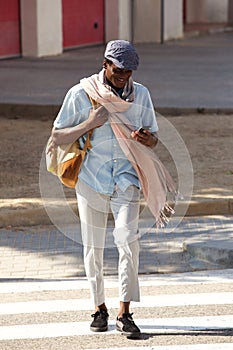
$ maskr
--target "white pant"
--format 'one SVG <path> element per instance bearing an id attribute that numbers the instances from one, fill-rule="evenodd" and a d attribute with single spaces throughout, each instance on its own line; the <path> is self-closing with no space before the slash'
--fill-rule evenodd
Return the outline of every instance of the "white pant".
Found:
<path id="1" fill-rule="evenodd" d="M 99 306 L 105 302 L 103 268 L 103 255 L 105 240 L 108 212 L 110 206 L 115 222 L 115 227 L 113 231 L 114 241 L 117 246 L 119 254 L 119 262 L 118 266 L 119 280 L 119 293 L 120 301 L 126 302 L 131 301 L 139 301 L 140 297 L 139 290 L 138 276 L 139 254 L 138 229 L 140 190 L 135 186 L 129 186 L 125 193 L 116 187 L 113 196 L 107 196 L 96 192 L 91 188 L 79 180 L 76 188 L 83 243 L 84 245 L 84 262 L 86 274 L 91 286 L 91 293 L 95 306 Z"/>

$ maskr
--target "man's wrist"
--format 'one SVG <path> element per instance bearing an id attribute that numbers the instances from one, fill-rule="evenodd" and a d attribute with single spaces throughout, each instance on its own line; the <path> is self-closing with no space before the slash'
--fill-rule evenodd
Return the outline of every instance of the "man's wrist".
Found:
<path id="1" fill-rule="evenodd" d="M 153 139 L 153 142 L 151 148 L 155 148 L 158 142 L 158 139 L 157 134 L 153 133 L 151 135 Z"/>

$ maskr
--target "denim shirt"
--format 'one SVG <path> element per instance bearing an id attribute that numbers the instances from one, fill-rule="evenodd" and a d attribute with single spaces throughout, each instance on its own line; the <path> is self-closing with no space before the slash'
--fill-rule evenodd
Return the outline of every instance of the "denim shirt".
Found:
<path id="1" fill-rule="evenodd" d="M 127 157 L 122 150 L 116 138 L 108 120 L 104 125 L 93 130 L 91 141 L 92 148 L 87 153 L 81 170 L 79 174 L 79 179 L 91 187 L 97 192 L 108 195 L 113 195 L 115 185 L 118 185 L 122 191 L 126 190 L 128 186 L 133 185 L 141 188 L 136 172 Z M 68 91 L 61 108 L 54 123 L 55 128 L 64 128 L 77 125 L 87 119 L 92 105 L 87 95 L 79 83 Z M 153 105 L 147 88 L 138 83 L 134 82 L 134 91 L 135 97 L 129 109 L 123 113 L 135 130 L 141 127 L 147 128 L 152 132 L 156 132 L 158 128 Z M 80 138 L 80 146 L 83 147 L 87 134 Z"/>

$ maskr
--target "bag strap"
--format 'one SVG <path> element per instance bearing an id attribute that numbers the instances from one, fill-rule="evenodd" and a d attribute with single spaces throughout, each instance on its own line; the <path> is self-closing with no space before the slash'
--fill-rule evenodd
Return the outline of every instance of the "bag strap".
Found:
<path id="1" fill-rule="evenodd" d="M 91 129 L 90 131 L 89 129 L 88 135 L 85 142 L 83 149 L 86 153 L 87 149 L 91 149 L 92 147 L 90 140 L 93 132 L 93 129 Z M 101 105 L 97 102 L 87 94 L 88 98 L 89 98 L 92 105 L 93 109 L 96 109 Z"/>
<path id="2" fill-rule="evenodd" d="M 99 103 L 87 94 L 91 102 L 92 106 L 94 110 L 101 106 Z"/>
<path id="3" fill-rule="evenodd" d="M 90 130 L 88 133 L 83 149 L 83 152 L 84 150 L 86 154 L 87 149 L 91 149 L 92 147 L 90 140 L 93 132 L 93 130 Z"/>

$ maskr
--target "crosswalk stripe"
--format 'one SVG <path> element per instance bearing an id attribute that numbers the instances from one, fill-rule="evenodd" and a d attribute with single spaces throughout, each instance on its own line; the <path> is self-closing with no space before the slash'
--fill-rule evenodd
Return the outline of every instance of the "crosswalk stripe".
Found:
<path id="1" fill-rule="evenodd" d="M 190 273 L 176 274 L 151 275 L 139 277 L 140 286 L 154 286 L 173 285 L 180 284 L 178 285 L 191 284 L 197 284 L 224 283 L 232 283 L 233 269 L 226 269 L 228 270 L 199 271 Z M 85 277 L 76 279 L 63 281 L 54 281 L 32 282 L 27 281 L 23 282 L 12 282 L 2 283 L 0 286 L 0 294 L 11 293 L 27 293 L 39 291 L 72 290 L 89 289 L 89 283 Z M 113 278 L 105 277 L 105 288 L 118 288 L 118 281 L 117 277 Z"/>
<path id="2" fill-rule="evenodd" d="M 233 344 L 231 343 L 219 343 L 215 344 L 200 344 L 184 345 L 180 345 L 162 346 L 138 347 L 112 348 L 108 348 L 108 350 L 157 350 L 232 350 L 233 346 Z M 88 350 L 96 350 L 94 349 L 85 349 Z"/>
<path id="3" fill-rule="evenodd" d="M 161 315 L 161 307 L 186 307 L 184 317 L 177 317 L 175 308 L 170 311 L 168 317 L 135 319 L 136 323 L 144 334 L 158 335 L 163 334 L 167 337 L 175 335 L 200 334 L 218 334 L 222 335 L 229 334 L 233 331 L 233 319 L 232 306 L 227 308 L 222 305 L 233 305 L 233 292 L 229 286 L 232 282 L 233 270 L 202 271 L 192 273 L 159 275 L 139 276 L 140 287 L 160 287 L 151 290 L 150 295 L 142 295 L 140 303 L 131 303 L 131 308 L 144 308 L 146 313 L 137 312 L 145 317 Z M 59 319 L 54 312 L 85 311 L 94 310 L 90 298 L 81 298 L 87 296 L 85 289 L 89 295 L 89 283 L 85 277 L 69 280 L 34 282 L 8 282 L 0 284 L 0 295 L 9 294 L 0 304 L 0 315 L 6 317 L 8 326 L 4 326 L 4 317 L 0 331 L 0 342 L 16 341 L 21 342 L 21 340 L 42 342 L 51 337 L 51 342 L 57 342 L 59 338 L 85 336 L 93 336 L 97 334 L 89 329 L 91 320 L 84 322 L 75 322 L 67 313 L 66 318 Z M 108 350 L 229 350 L 233 350 L 233 343 L 211 344 L 198 344 L 159 346 L 129 347 L 129 343 L 121 343 L 126 347 L 119 347 L 111 341 L 111 335 L 121 334 L 115 330 L 115 319 L 110 319 L 109 324 L 109 329 L 101 335 L 106 337 L 106 346 L 109 342 Z M 113 289 L 118 289 L 118 278 L 113 276 L 105 277 L 105 287 L 111 289 L 110 296 L 114 296 Z M 116 297 L 105 299 L 110 310 L 118 308 L 120 300 Z M 201 307 L 193 318 L 189 312 L 189 306 Z M 77 291 L 66 295 L 70 298 L 59 300 L 61 291 Z M 204 315 L 201 311 L 205 305 L 215 305 L 218 312 L 211 307 L 207 307 L 208 315 Z M 197 285 L 211 285 L 207 289 L 203 286 L 201 290 Z M 31 320 L 30 314 L 35 313 L 39 315 Z M 39 292 L 45 292 L 39 301 Z M 158 314 L 154 314 L 155 307 L 159 310 Z M 215 290 L 215 284 L 222 284 Z M 161 294 L 163 290 L 170 294 Z M 226 342 L 231 339 L 224 336 Z M 38 316 L 42 319 L 37 324 Z M 27 295 L 36 291 L 37 294 Z M 211 340 L 217 342 L 217 337 Z M 78 338 L 83 339 L 81 343 L 85 342 L 85 338 Z M 146 288 L 141 291 L 146 293 Z M 78 299 L 72 299 L 71 295 Z M 80 295 L 79 290 L 83 290 Z M 95 346 L 95 342 L 90 343 Z M 178 293 L 182 291 L 187 293 Z M 46 313 L 41 316 L 40 313 Z M 189 285 L 188 289 L 184 288 Z"/>
<path id="4" fill-rule="evenodd" d="M 224 315 L 222 316 L 210 316 L 174 318 L 137 319 L 137 324 L 143 333 L 161 333 L 183 331 L 196 331 L 230 329 L 229 325 L 233 325 L 233 315 Z M 95 332 L 91 332 L 89 327 L 91 323 L 87 322 L 68 322 L 64 323 L 58 323 L 38 324 L 24 325 L 4 326 L 0 327 L 0 340 L 27 339 L 31 339 L 52 338 L 59 337 L 91 335 L 96 334 Z M 109 330 L 103 334 L 109 335 L 118 333 L 115 329 L 115 321 L 109 321 Z"/>
<path id="5" fill-rule="evenodd" d="M 137 308 L 156 307 L 175 306 L 202 305 L 216 305 L 233 304 L 233 292 L 227 292 L 223 293 L 207 293 L 185 294 L 160 295 L 152 296 L 142 296 L 140 303 L 131 302 L 131 306 Z M 56 312 L 73 311 L 92 310 L 93 306 L 89 299 L 68 299 L 66 300 L 57 300 L 35 301 L 22 302 L 4 303 L 0 304 L 0 314 L 3 315 L 22 314 L 29 313 Z M 108 298 L 107 303 L 109 308 L 114 308 L 118 307 L 119 302 L 118 298 Z"/>

